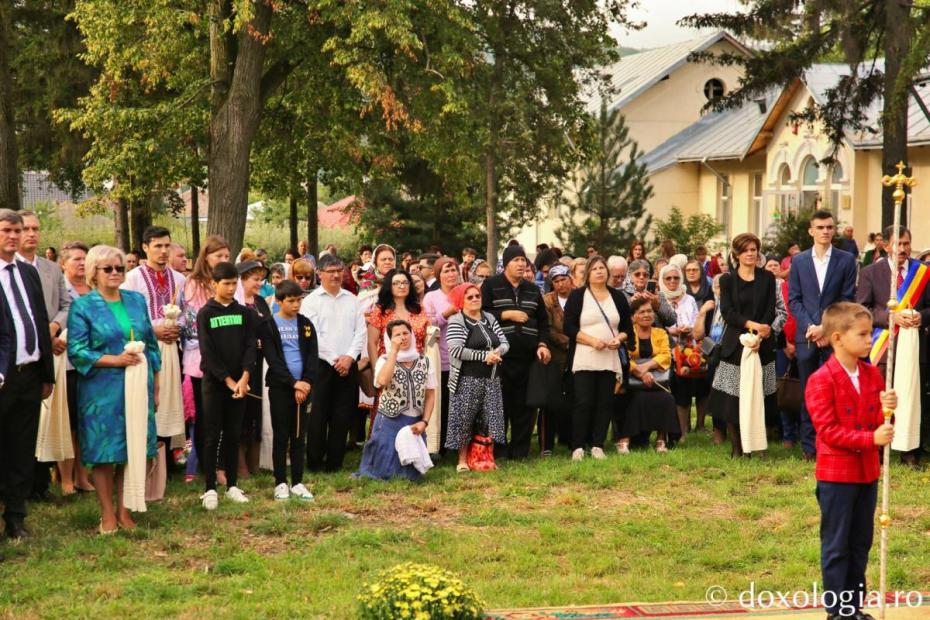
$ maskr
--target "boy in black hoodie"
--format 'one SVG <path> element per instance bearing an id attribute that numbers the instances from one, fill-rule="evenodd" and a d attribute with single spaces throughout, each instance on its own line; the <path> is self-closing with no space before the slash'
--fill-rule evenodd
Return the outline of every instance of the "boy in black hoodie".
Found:
<path id="1" fill-rule="evenodd" d="M 287 280 L 276 286 L 275 297 L 281 309 L 263 327 L 264 356 L 268 364 L 266 378 L 269 394 L 273 432 L 273 451 L 272 456 L 275 484 L 274 499 L 285 500 L 293 496 L 305 501 L 313 501 L 313 495 L 302 483 L 304 471 L 305 440 L 309 419 L 308 409 L 311 388 L 315 380 L 318 363 L 318 346 L 316 332 L 310 320 L 299 313 L 304 291 L 295 282 Z M 290 444 L 291 476 L 292 486 L 288 488 L 286 466 L 289 443 Z"/>
<path id="2" fill-rule="evenodd" d="M 246 398 L 249 394 L 250 369 L 256 362 L 256 319 L 253 311 L 235 301 L 234 297 L 239 279 L 238 271 L 232 263 L 224 262 L 213 267 L 214 298 L 207 302 L 196 315 L 201 357 L 203 410 L 206 433 L 202 458 L 207 490 L 201 498 L 205 510 L 214 510 L 218 503 L 216 488 L 217 450 L 221 433 L 227 484 L 226 497 L 236 503 L 245 503 L 249 500 L 236 485 L 238 466 L 239 443 Z"/>

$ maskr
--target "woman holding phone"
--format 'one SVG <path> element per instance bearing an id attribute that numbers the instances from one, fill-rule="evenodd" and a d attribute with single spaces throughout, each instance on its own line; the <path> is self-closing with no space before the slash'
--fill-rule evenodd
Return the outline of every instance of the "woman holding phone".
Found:
<path id="1" fill-rule="evenodd" d="M 634 260 L 629 266 L 628 277 L 623 286 L 622 290 L 627 299 L 628 304 L 641 298 L 647 300 L 655 313 L 657 326 L 668 327 L 676 324 L 677 316 L 661 292 L 657 292 L 657 284 L 654 280 L 650 280 L 651 268 L 647 260 Z"/>

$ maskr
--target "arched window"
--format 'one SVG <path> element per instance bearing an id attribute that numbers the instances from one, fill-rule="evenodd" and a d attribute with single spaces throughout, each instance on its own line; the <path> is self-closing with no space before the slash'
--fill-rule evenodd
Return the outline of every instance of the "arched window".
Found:
<path id="1" fill-rule="evenodd" d="M 801 206 L 805 208 L 819 208 L 822 204 L 821 192 L 822 188 L 818 184 L 818 179 L 820 175 L 819 169 L 815 158 L 809 156 L 803 161 L 801 169 Z"/>
<path id="2" fill-rule="evenodd" d="M 706 99 L 713 100 L 720 98 L 725 94 L 725 87 L 723 82 L 717 78 L 711 78 L 705 83 L 703 91 Z"/>
<path id="3" fill-rule="evenodd" d="M 785 215 L 797 211 L 797 186 L 791 182 L 791 172 L 788 164 L 783 163 L 779 169 L 778 176 L 778 189 L 776 194 L 777 200 L 776 204 L 777 212 L 781 215 Z"/>
<path id="4" fill-rule="evenodd" d="M 818 165 L 813 157 L 808 157 L 804 162 L 802 169 L 803 171 L 802 182 L 804 186 L 816 186 L 819 175 Z"/>
<path id="5" fill-rule="evenodd" d="M 830 194 L 830 208 L 836 211 L 842 207 L 849 208 L 848 188 L 848 184 L 844 179 L 844 171 L 842 166 L 837 160 L 833 165 L 831 177 Z M 840 203 L 843 201 L 847 202 L 845 206 Z"/>
<path id="6" fill-rule="evenodd" d="M 791 176 L 790 167 L 786 164 L 782 164 L 779 173 L 779 185 L 781 189 L 787 188 L 790 184 Z"/>
<path id="7" fill-rule="evenodd" d="M 843 177 L 844 172 L 842 166 L 839 162 L 835 162 L 833 166 L 832 177 L 832 184 L 838 184 L 842 183 Z"/>

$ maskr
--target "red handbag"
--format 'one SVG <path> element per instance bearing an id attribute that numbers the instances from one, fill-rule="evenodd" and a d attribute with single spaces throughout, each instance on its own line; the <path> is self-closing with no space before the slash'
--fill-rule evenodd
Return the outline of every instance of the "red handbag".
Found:
<path id="1" fill-rule="evenodd" d="M 469 468 L 473 471 L 489 471 L 497 469 L 493 454 L 494 444 L 492 437 L 475 434 L 467 452 L 466 462 Z"/>

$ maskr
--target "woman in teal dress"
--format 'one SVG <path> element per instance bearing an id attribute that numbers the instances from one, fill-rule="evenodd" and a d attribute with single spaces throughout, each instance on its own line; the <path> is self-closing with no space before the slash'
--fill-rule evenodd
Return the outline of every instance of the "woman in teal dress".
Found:
<path id="1" fill-rule="evenodd" d="M 68 356 L 78 373 L 78 419 L 81 454 L 84 464 L 93 468 L 92 473 L 101 509 L 100 533 L 113 533 L 118 527 L 131 528 L 135 525 L 123 504 L 122 491 L 124 466 L 128 459 L 127 452 L 124 388 L 125 368 L 140 363 L 139 356 L 124 351 L 125 344 L 131 339 L 144 341 L 148 371 L 148 395 L 149 411 L 146 447 L 148 459 L 156 456 L 155 396 L 157 392 L 157 374 L 160 369 L 160 355 L 143 296 L 137 292 L 120 290 L 125 274 L 125 254 L 116 248 L 100 245 L 91 249 L 85 259 L 87 281 L 93 290 L 71 303 L 68 322 Z M 116 487 L 118 508 L 114 511 L 113 496 Z"/>

